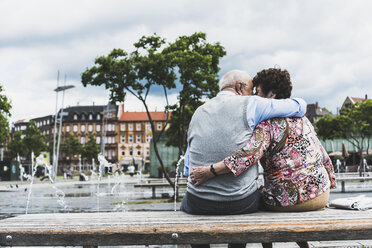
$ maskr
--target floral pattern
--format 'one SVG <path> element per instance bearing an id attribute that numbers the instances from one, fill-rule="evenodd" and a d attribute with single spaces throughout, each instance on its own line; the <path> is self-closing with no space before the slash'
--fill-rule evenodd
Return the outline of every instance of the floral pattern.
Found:
<path id="1" fill-rule="evenodd" d="M 292 206 L 307 201 L 316 197 L 331 188 L 336 188 L 335 176 L 332 163 L 328 155 L 321 144 L 317 136 L 313 127 L 307 118 L 277 118 L 264 121 L 257 125 L 255 129 L 252 137 L 246 146 L 225 159 L 224 163 L 232 172 L 236 177 L 252 165 L 260 160 L 264 170 L 264 185 L 260 189 L 266 204 L 274 206 Z"/>

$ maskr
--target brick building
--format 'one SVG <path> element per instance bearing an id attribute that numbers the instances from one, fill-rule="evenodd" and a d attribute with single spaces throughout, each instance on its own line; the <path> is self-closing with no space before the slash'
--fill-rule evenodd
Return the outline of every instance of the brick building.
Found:
<path id="1" fill-rule="evenodd" d="M 118 152 L 119 164 L 125 167 L 130 164 L 134 164 L 137 169 L 144 169 L 145 166 L 149 164 L 150 154 L 150 143 L 152 136 L 151 126 L 146 112 L 124 112 L 124 104 L 122 104 L 119 109 L 119 118 L 118 125 L 119 129 L 118 140 Z M 162 112 L 150 112 L 151 117 L 155 124 L 155 130 L 160 132 L 166 123 L 166 115 Z"/>

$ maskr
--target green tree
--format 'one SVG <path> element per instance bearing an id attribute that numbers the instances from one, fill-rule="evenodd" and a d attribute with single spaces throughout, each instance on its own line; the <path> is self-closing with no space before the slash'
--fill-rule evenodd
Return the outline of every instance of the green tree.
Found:
<path id="1" fill-rule="evenodd" d="M 61 147 L 62 152 L 68 157 L 73 157 L 74 155 L 78 155 L 81 153 L 82 149 L 82 147 L 77 137 L 76 137 L 70 133 L 66 133 L 66 134 L 62 142 Z"/>
<path id="2" fill-rule="evenodd" d="M 96 138 L 93 136 L 95 135 L 89 135 L 88 140 L 88 141 L 82 148 L 82 156 L 90 161 L 94 158 L 96 162 L 98 159 L 98 155 L 100 152 L 100 147 L 96 142 Z"/>
<path id="3" fill-rule="evenodd" d="M 372 111 L 372 100 L 367 100 L 360 103 L 355 104 L 350 108 L 344 108 L 340 111 L 340 115 L 332 117 L 330 116 L 321 117 L 316 124 L 317 132 L 320 137 L 324 139 L 335 139 L 340 138 L 345 139 L 351 143 L 356 149 L 359 153 L 361 159 L 360 162 L 360 173 L 362 172 L 363 166 L 363 152 L 366 148 L 368 154 L 369 145 L 369 141 L 372 137 L 372 119 L 371 115 Z M 366 140 L 368 145 L 365 148 L 364 144 Z"/>
<path id="4" fill-rule="evenodd" d="M 168 46 L 165 50 L 172 59 L 172 66 L 176 68 L 179 81 L 182 87 L 178 97 L 178 103 L 170 107 L 172 114 L 170 121 L 170 126 L 167 131 L 168 139 L 167 145 L 172 145 L 179 148 L 179 156 L 185 152 L 187 145 L 187 130 L 193 114 L 198 107 L 204 103 L 203 98 L 210 98 L 215 96 L 219 90 L 218 83 L 219 61 L 226 53 L 224 48 L 219 43 L 211 44 L 206 41 L 206 34 L 200 32 L 187 36 L 182 36 Z"/>
<path id="5" fill-rule="evenodd" d="M 20 131 L 18 131 L 14 133 L 12 138 L 8 144 L 7 147 L 8 151 L 7 152 L 7 156 L 9 160 L 11 160 L 17 157 L 17 155 L 21 156 L 25 156 L 27 155 L 26 152 L 22 138 L 22 132 Z"/>
<path id="6" fill-rule="evenodd" d="M 175 82 L 176 76 L 171 65 L 171 58 L 163 51 L 162 47 L 165 43 L 165 40 L 155 34 L 151 36 L 143 36 L 138 42 L 134 43 L 135 51 L 129 54 L 121 49 L 113 49 L 108 56 L 101 56 L 95 60 L 95 66 L 87 69 L 82 75 L 82 82 L 84 86 L 91 85 L 99 86 L 100 85 L 105 85 L 106 89 L 109 89 L 111 94 L 110 97 L 112 102 L 119 101 L 124 101 L 127 91 L 141 101 L 146 110 L 149 121 L 151 125 L 152 133 L 155 133 L 155 127 L 154 122 L 151 117 L 148 105 L 147 98 L 153 86 L 161 86 L 168 105 L 167 90 L 175 87 Z M 173 186 L 173 183 L 166 172 L 164 164 L 158 152 L 157 143 L 161 135 L 164 131 L 166 124 L 158 137 L 153 137 L 154 150 L 168 182 Z M 168 120 L 169 113 L 166 107 L 165 114 Z"/>
<path id="7" fill-rule="evenodd" d="M 0 147 L 2 146 L 4 142 L 8 140 L 9 136 L 9 126 L 8 119 L 10 116 L 11 103 L 8 98 L 4 95 L 2 94 L 3 88 L 0 84 Z"/>
<path id="8" fill-rule="evenodd" d="M 28 126 L 25 131 L 25 135 L 22 141 L 24 145 L 24 147 L 26 154 L 31 154 L 31 152 L 34 152 L 35 157 L 39 156 L 41 152 L 46 150 L 47 146 L 45 140 L 45 135 L 42 134 L 37 126 L 35 121 L 30 121 Z"/>

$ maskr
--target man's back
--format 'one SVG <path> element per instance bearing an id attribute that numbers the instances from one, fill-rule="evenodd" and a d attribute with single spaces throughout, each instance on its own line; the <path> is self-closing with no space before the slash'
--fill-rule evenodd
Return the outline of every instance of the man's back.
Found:
<path id="1" fill-rule="evenodd" d="M 246 116 L 248 97 L 232 95 L 219 95 L 198 108 L 193 117 L 190 123 L 188 137 L 188 141 L 190 149 L 190 164 L 191 168 L 197 166 L 208 165 L 219 161 L 237 150 L 241 149 L 248 141 L 252 135 L 252 131 L 248 123 Z M 232 201 L 241 199 L 253 193 L 257 188 L 256 179 L 258 175 L 258 169 L 256 165 L 243 173 L 239 178 L 235 178 L 230 174 L 217 177 L 200 186 L 195 187 L 190 181 L 188 184 L 188 191 L 194 195 L 201 198 L 216 201 Z"/>

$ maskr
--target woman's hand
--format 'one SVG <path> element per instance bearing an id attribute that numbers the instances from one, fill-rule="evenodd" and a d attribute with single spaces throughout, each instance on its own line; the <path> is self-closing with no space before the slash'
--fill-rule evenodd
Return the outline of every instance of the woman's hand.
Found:
<path id="1" fill-rule="evenodd" d="M 199 167 L 193 168 L 193 170 L 190 174 L 190 177 L 195 186 L 197 186 L 205 182 L 214 177 L 213 173 L 210 171 L 210 167 L 208 166 L 201 166 Z"/>

